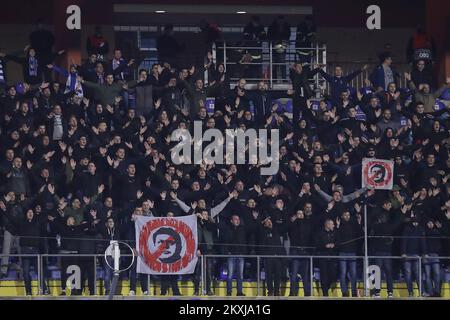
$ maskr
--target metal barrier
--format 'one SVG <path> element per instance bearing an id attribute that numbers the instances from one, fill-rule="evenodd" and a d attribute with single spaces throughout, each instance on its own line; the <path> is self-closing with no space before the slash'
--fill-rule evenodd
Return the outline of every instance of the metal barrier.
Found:
<path id="1" fill-rule="evenodd" d="M 364 256 L 341 255 L 329 256 L 297 255 L 282 256 L 278 255 L 202 255 L 199 260 L 201 275 L 200 289 L 205 296 L 211 288 L 207 288 L 206 283 L 213 284 L 221 276 L 207 269 L 218 263 L 220 267 L 230 258 L 243 258 L 244 268 L 244 274 L 246 264 L 255 269 L 256 273 L 249 276 L 245 280 L 256 281 L 256 296 L 265 296 L 267 284 L 267 265 L 268 259 L 274 259 L 283 261 L 282 266 L 280 287 L 286 290 L 288 285 L 283 285 L 287 277 L 290 283 L 291 277 L 295 277 L 293 283 L 301 283 L 297 276 L 300 272 L 303 290 L 305 293 L 305 283 L 308 283 L 311 296 L 321 296 L 321 274 L 323 265 L 319 262 L 324 259 L 331 260 L 326 263 L 333 263 L 336 272 L 331 282 L 336 284 L 340 281 L 339 272 L 343 261 L 354 261 L 356 270 L 356 280 L 359 285 L 356 292 L 367 292 L 369 281 L 364 282 L 364 269 L 363 264 Z M 104 287 L 105 273 L 101 278 L 97 272 L 100 266 L 96 258 L 103 259 L 104 255 L 100 254 L 12 254 L 0 256 L 17 257 L 21 259 L 23 268 L 25 259 L 36 259 L 35 270 L 39 293 L 43 293 L 47 279 L 47 273 L 49 265 L 46 260 L 53 258 L 60 260 L 55 264 L 68 268 L 61 260 L 65 258 L 74 258 L 74 265 L 81 269 L 87 268 L 86 261 L 78 261 L 82 258 L 92 258 L 94 294 L 102 294 L 97 285 L 97 280 L 102 279 Z M 369 256 L 370 266 L 377 265 L 376 259 L 384 259 L 391 262 L 396 261 L 403 262 L 399 269 L 405 274 L 405 261 L 417 261 L 418 273 L 418 279 L 414 279 L 418 285 L 417 289 L 421 295 L 429 291 L 424 289 L 424 279 L 427 286 L 429 279 L 424 277 L 425 269 L 432 259 L 437 260 L 438 266 L 437 270 L 440 277 L 443 270 L 442 265 L 443 261 L 450 262 L 450 257 L 441 256 L 437 257 L 419 256 Z M 302 260 L 307 266 L 306 270 L 300 271 L 293 275 L 292 266 L 293 260 Z M 347 293 L 350 285 L 351 276 L 342 283 L 347 283 Z M 150 277 L 147 277 L 149 292 L 151 287 Z M 65 278 L 60 273 L 60 279 L 67 279 L 67 268 Z M 446 279 L 440 279 L 441 288 Z M 80 276 L 82 281 L 86 281 L 84 274 Z M 223 267 L 228 277 L 228 267 Z M 211 279 L 207 279 L 208 273 L 213 275 Z M 121 255 L 126 259 L 132 255 Z M 208 259 L 213 259 L 212 263 L 208 265 Z M 337 291 L 337 285 L 332 288 Z M 381 275 L 385 271 L 381 268 Z M 309 279 L 303 278 L 307 274 Z M 363 288 L 361 288 L 361 281 L 363 281 Z M 102 266 L 103 273 L 106 267 Z M 297 294 L 300 294 L 300 285 Z M 230 281 L 235 281 L 233 276 Z M 289 268 L 289 274 L 285 273 Z M 413 282 L 412 276 L 409 281 Z M 214 285 L 215 290 L 219 289 Z M 32 271 L 29 267 L 27 271 Z M 22 278 L 26 277 L 23 273 Z M 87 270 L 81 270 L 82 273 Z M 188 276 L 190 282 L 191 276 Z"/>
<path id="2" fill-rule="evenodd" d="M 363 281 L 364 292 L 368 292 L 369 281 L 365 282 L 363 262 L 364 260 L 364 256 L 339 255 L 335 256 L 325 256 L 295 255 L 284 256 L 276 255 L 236 255 L 232 256 L 228 255 L 204 255 L 202 258 L 202 268 L 206 265 L 205 260 L 209 258 L 224 259 L 233 258 L 256 259 L 257 263 L 256 277 L 257 285 L 257 296 L 263 296 L 266 294 L 261 294 L 261 276 L 263 268 L 261 268 L 261 263 L 266 259 L 286 259 L 290 262 L 296 259 L 299 260 L 309 260 L 309 269 L 308 267 L 310 292 L 313 297 L 314 295 L 314 283 L 318 282 L 315 276 L 317 268 L 318 269 L 320 279 L 320 271 L 321 267 L 316 268 L 316 263 L 322 259 L 337 260 L 338 263 L 343 261 L 356 260 L 353 262 L 360 265 L 355 265 L 356 269 L 361 269 L 361 273 L 359 279 Z M 369 256 L 369 266 L 377 265 L 372 261 L 378 259 L 391 260 L 399 260 L 404 263 L 400 268 L 403 274 L 405 273 L 404 261 L 417 261 L 418 273 L 417 271 L 418 278 L 414 279 L 418 286 L 419 295 L 424 294 L 423 285 L 423 264 L 426 259 L 430 259 L 430 257 L 412 256 Z M 341 269 L 340 265 L 332 282 L 336 283 L 339 282 L 339 273 Z M 439 261 L 439 265 L 446 260 L 450 260 L 450 257 L 436 257 Z M 347 279 L 347 293 L 350 283 L 349 279 Z M 291 277 L 291 265 L 289 265 L 289 274 Z M 321 285 L 317 285 L 317 290 L 322 289 Z M 382 270 L 381 275 L 385 272 L 384 269 L 379 266 Z M 202 277 L 202 282 L 205 283 L 206 279 Z M 446 279 L 442 279 L 440 283 L 444 283 Z M 204 276 L 206 272 L 202 271 L 202 276 Z M 305 279 L 302 279 L 303 285 L 305 284 Z M 413 284 L 413 278 L 411 274 L 411 281 Z M 380 285 L 379 292 L 383 289 Z M 267 282 L 267 275 L 265 275 L 265 279 Z M 348 276 L 348 270 L 347 272 L 345 276 Z M 442 271 L 441 265 L 439 270 Z M 203 291 L 204 295 L 207 292 Z M 382 282 L 380 277 L 380 283 Z"/>
<path id="3" fill-rule="evenodd" d="M 212 48 L 213 63 L 223 63 L 226 71 L 232 81 L 235 81 L 243 77 L 251 84 L 263 80 L 268 82 L 270 89 L 287 89 L 290 84 L 289 73 L 289 66 L 297 62 L 308 63 L 311 67 L 315 64 L 321 64 L 326 66 L 327 62 L 326 57 L 326 45 L 315 44 L 310 47 L 297 47 L 295 41 L 283 41 L 282 49 L 278 43 L 267 41 L 256 42 L 254 41 L 245 41 L 246 45 L 232 44 L 225 41 L 215 43 Z M 325 85 L 325 79 L 318 74 L 311 79 L 314 83 L 316 89 L 323 89 Z M 307 53 L 300 57 L 301 53 Z"/>

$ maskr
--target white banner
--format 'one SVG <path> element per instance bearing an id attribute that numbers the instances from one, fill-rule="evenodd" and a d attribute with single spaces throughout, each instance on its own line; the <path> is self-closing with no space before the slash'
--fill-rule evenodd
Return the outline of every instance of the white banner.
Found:
<path id="1" fill-rule="evenodd" d="M 391 190 L 393 186 L 394 170 L 394 165 L 393 161 L 389 160 L 369 158 L 364 158 L 362 161 L 362 187 L 377 189 Z"/>
<path id="2" fill-rule="evenodd" d="M 135 222 L 137 258 L 137 272 L 147 274 L 165 274 L 169 275 L 182 274 L 193 274 L 198 259 L 197 254 L 198 239 L 197 238 L 197 219 L 196 215 L 187 216 L 174 218 L 160 217 L 138 217 Z"/>

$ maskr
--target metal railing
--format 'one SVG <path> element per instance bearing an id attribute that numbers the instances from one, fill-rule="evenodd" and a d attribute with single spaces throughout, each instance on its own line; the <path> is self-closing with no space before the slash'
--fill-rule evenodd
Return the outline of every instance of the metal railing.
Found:
<path id="1" fill-rule="evenodd" d="M 224 41 L 215 43 L 212 48 L 213 61 L 215 64 L 219 63 L 223 63 L 226 71 L 229 76 L 231 81 L 235 81 L 240 78 L 244 78 L 248 81 L 250 85 L 262 80 L 267 81 L 270 89 L 286 89 L 290 85 L 289 72 L 289 68 L 293 63 L 300 62 L 305 63 L 311 66 L 315 64 L 327 65 L 326 45 L 317 43 L 309 47 L 297 47 L 295 41 L 283 41 L 284 48 L 280 49 L 275 43 L 268 41 L 255 42 L 245 41 L 245 45 L 231 43 Z M 318 73 L 313 79 L 315 88 L 323 88 L 325 80 Z M 310 53 L 301 57 L 299 52 Z"/>
<path id="2" fill-rule="evenodd" d="M 365 281 L 363 262 L 365 256 L 342 256 L 338 255 L 332 256 L 297 255 L 203 255 L 199 258 L 201 277 L 200 285 L 201 291 L 205 296 L 211 288 L 206 288 L 206 283 L 217 283 L 213 280 L 221 277 L 216 274 L 209 281 L 206 275 L 212 271 L 205 268 L 208 268 L 207 259 L 213 259 L 213 262 L 223 262 L 229 258 L 242 258 L 251 265 L 253 260 L 256 273 L 249 278 L 256 282 L 256 296 L 265 296 L 265 289 L 267 286 L 267 269 L 265 265 L 270 259 L 281 259 L 284 264 L 280 275 L 282 279 L 286 279 L 286 274 L 283 274 L 289 266 L 289 279 L 292 275 L 290 262 L 294 260 L 301 260 L 308 261 L 308 266 L 307 271 L 309 279 L 309 290 L 311 295 L 315 296 L 314 284 L 317 290 L 323 289 L 319 282 L 321 270 L 320 260 L 325 259 L 331 260 L 328 263 L 338 264 L 343 261 L 354 260 L 355 266 L 358 275 L 356 280 L 363 281 L 363 292 L 368 292 L 369 281 Z M 48 282 L 47 274 L 49 266 L 47 260 L 52 257 L 60 260 L 64 258 L 70 258 L 74 259 L 71 263 L 76 265 L 81 268 L 85 268 L 87 264 L 81 265 L 77 259 L 82 258 L 92 258 L 94 293 L 99 293 L 97 280 L 101 279 L 105 282 L 105 276 L 99 277 L 97 271 L 99 267 L 105 271 L 106 266 L 100 261 L 100 265 L 96 258 L 104 259 L 104 255 L 98 254 L 12 254 L 0 256 L 17 257 L 21 259 L 23 264 L 24 259 L 36 259 L 35 269 L 39 292 L 42 293 L 44 286 L 44 282 Z M 369 256 L 370 266 L 374 265 L 374 259 L 383 259 L 392 261 L 396 260 L 401 262 L 406 260 L 417 261 L 418 273 L 418 279 L 414 279 L 418 285 L 419 294 L 422 295 L 425 291 L 423 290 L 424 270 L 423 265 L 432 257 L 410 256 L 406 257 L 400 256 Z M 438 259 L 440 277 L 443 269 L 441 264 L 445 261 L 450 261 L 450 257 L 441 256 L 432 258 Z M 339 274 L 337 271 L 332 282 L 339 283 Z M 150 292 L 151 285 L 150 277 L 147 277 L 147 286 Z M 305 290 L 304 284 L 308 282 L 301 278 L 303 285 L 303 290 Z M 352 279 L 348 278 L 347 285 L 349 286 Z M 132 255 L 122 255 L 123 258 L 128 258 Z M 228 270 L 226 266 L 223 271 L 226 271 L 228 277 Z M 443 284 L 446 279 L 441 279 L 440 283 Z M 67 276 L 67 270 L 60 270 L 60 272 L 66 272 Z M 362 288 L 358 286 L 358 294 Z M 404 274 L 404 264 L 401 268 Z M 61 260 L 56 264 L 61 264 Z M 81 281 L 85 281 L 83 276 Z M 294 279 L 298 283 L 301 281 Z M 70 284 L 66 286 L 70 289 Z M 81 270 L 82 273 L 87 270 Z M 284 289 L 288 289 L 285 285 Z"/>

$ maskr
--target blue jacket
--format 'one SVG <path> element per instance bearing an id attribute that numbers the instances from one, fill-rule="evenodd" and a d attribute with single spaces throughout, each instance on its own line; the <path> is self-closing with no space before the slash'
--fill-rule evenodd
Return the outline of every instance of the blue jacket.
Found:
<path id="1" fill-rule="evenodd" d="M 373 70 L 369 77 L 369 79 L 372 83 L 373 87 L 377 88 L 382 86 L 383 90 L 386 88 L 385 77 L 384 69 L 382 65 L 383 64 L 380 64 Z M 394 81 L 396 84 L 399 76 L 395 69 L 391 67 L 391 69 L 393 73 L 394 79 Z"/>
<path id="2" fill-rule="evenodd" d="M 331 98 L 334 103 L 336 103 L 339 101 L 341 92 L 346 91 L 349 87 L 349 82 L 358 75 L 362 72 L 362 70 L 358 70 L 345 76 L 337 77 L 338 76 L 333 76 L 327 73 L 322 70 L 318 71 L 330 84 L 331 94 Z"/>

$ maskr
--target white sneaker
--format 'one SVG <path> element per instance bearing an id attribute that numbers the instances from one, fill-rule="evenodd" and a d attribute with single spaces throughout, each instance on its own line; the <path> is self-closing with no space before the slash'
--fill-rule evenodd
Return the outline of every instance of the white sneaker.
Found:
<path id="1" fill-rule="evenodd" d="M 131 290 L 129 292 L 129 296 L 135 296 L 135 291 Z"/>
<path id="2" fill-rule="evenodd" d="M 143 294 L 144 295 L 148 295 L 148 291 L 144 291 Z"/>

